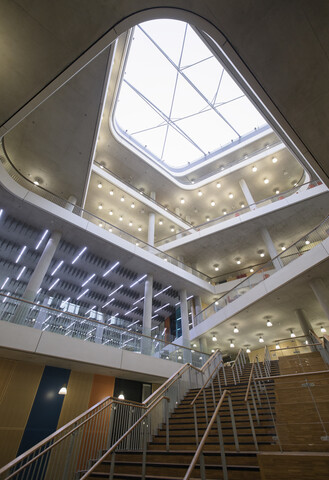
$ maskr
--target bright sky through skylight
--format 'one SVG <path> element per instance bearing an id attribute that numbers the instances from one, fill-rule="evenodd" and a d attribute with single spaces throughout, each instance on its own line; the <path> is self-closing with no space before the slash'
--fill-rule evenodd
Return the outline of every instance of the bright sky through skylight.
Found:
<path id="1" fill-rule="evenodd" d="M 154 20 L 139 25 L 135 29 L 118 96 L 115 112 L 115 121 L 120 130 L 127 136 L 128 140 L 142 149 L 152 157 L 172 168 L 182 168 L 219 150 L 223 147 L 264 125 L 265 121 L 241 90 L 235 83 L 200 38 L 189 25 L 179 21 L 169 20 Z"/>

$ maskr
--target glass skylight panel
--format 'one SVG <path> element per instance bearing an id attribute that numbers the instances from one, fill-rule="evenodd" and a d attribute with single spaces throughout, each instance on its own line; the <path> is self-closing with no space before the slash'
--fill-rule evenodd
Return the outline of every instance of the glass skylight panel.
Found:
<path id="1" fill-rule="evenodd" d="M 181 169 L 212 154 L 219 152 L 224 147 L 265 125 L 265 121 L 208 48 L 191 26 L 176 20 L 153 20 L 135 27 L 128 55 L 124 69 L 114 112 L 114 123 L 119 133 L 139 150 L 172 169 Z"/>

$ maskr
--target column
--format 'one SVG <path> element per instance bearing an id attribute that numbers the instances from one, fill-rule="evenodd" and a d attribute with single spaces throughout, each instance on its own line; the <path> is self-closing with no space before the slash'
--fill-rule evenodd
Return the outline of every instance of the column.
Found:
<path id="1" fill-rule="evenodd" d="M 181 316 L 182 338 L 182 345 L 185 347 L 190 348 L 190 343 L 189 320 L 188 315 L 187 292 L 183 288 L 180 292 L 180 304 Z M 187 363 L 191 362 L 191 352 L 184 350 L 184 361 Z"/>
<path id="2" fill-rule="evenodd" d="M 305 311 L 302 309 L 296 309 L 295 311 L 295 315 L 296 315 L 302 329 L 303 333 L 306 337 L 306 339 L 310 344 L 313 343 L 308 331 L 313 330 L 312 326 L 309 320 L 306 316 Z M 316 347 L 310 347 L 312 351 L 316 351 Z"/>
<path id="3" fill-rule="evenodd" d="M 75 204 L 76 206 L 77 198 L 75 196 L 71 195 L 68 199 L 68 203 L 67 201 L 65 208 L 71 212 L 73 211 Z"/>
<path id="4" fill-rule="evenodd" d="M 154 246 L 155 232 L 155 213 L 151 212 L 152 213 L 149 213 L 148 232 L 148 244 L 152 246 Z M 156 196 L 155 193 L 156 192 L 151 192 L 150 195 L 150 196 L 154 201 Z"/>
<path id="5" fill-rule="evenodd" d="M 270 256 L 273 262 L 274 268 L 277 270 L 281 269 L 284 266 L 282 260 L 279 258 L 275 258 L 278 254 L 270 235 L 267 229 L 266 228 L 262 228 L 261 230 L 261 234 L 263 239 L 265 243 Z"/>
<path id="6" fill-rule="evenodd" d="M 206 337 L 204 336 L 199 339 L 200 349 L 201 352 L 207 353 L 208 348 L 207 341 Z"/>
<path id="7" fill-rule="evenodd" d="M 152 301 L 153 297 L 153 274 L 148 274 L 145 281 L 144 291 L 144 295 L 143 320 L 143 329 L 142 331 L 144 335 L 151 336 Z M 143 354 L 150 354 L 152 346 L 152 340 L 144 337 L 143 336 L 141 349 Z"/>
<path id="8" fill-rule="evenodd" d="M 312 279 L 309 283 L 326 316 L 329 321 L 329 292 L 321 278 L 315 278 L 317 279 Z"/>
<path id="9" fill-rule="evenodd" d="M 246 200 L 248 205 L 249 205 L 251 210 L 254 210 L 258 207 L 256 207 L 254 199 L 251 193 L 247 184 L 244 179 L 240 179 L 239 184 L 241 188 Z"/>
<path id="10" fill-rule="evenodd" d="M 201 318 L 200 315 L 199 315 L 202 310 L 202 307 L 201 300 L 200 296 L 196 296 L 194 297 L 195 313 L 194 326 L 200 323 Z"/>

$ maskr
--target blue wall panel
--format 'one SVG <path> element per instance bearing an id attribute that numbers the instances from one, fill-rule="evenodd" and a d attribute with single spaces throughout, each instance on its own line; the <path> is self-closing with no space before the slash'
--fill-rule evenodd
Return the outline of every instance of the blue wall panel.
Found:
<path id="1" fill-rule="evenodd" d="M 59 395 L 58 393 L 61 387 L 68 384 L 70 370 L 54 367 L 46 366 L 43 373 L 26 426 L 17 454 L 19 455 L 27 450 L 56 430 L 60 414 L 64 398 L 64 395 Z"/>

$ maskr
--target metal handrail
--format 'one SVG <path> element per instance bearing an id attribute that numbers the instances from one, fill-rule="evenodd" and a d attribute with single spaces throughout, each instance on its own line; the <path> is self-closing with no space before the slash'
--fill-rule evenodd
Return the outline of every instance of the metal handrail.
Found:
<path id="1" fill-rule="evenodd" d="M 248 401 L 249 393 L 251 385 L 251 383 L 253 379 L 253 373 L 255 366 L 256 358 L 255 358 L 252 364 L 251 370 L 250 372 L 249 379 L 248 383 L 244 400 L 244 402 L 246 402 Z"/>
<path id="2" fill-rule="evenodd" d="M 0 296 L 19 302 L 21 302 L 35 307 L 45 309 L 57 313 L 68 315 L 68 316 L 83 320 L 87 320 L 88 322 L 100 325 L 104 327 L 113 329 L 125 332 L 130 335 L 133 335 L 150 339 L 154 341 L 155 338 L 147 335 L 120 327 L 116 325 L 110 325 L 95 319 L 89 318 L 70 312 L 65 311 L 52 307 L 38 303 L 32 302 L 25 299 L 16 297 L 9 295 L 0 292 Z M 166 341 L 156 337 L 156 341 L 163 343 L 167 346 L 172 345 L 176 347 L 203 354 L 208 355 L 207 353 L 187 347 L 171 342 Z M 207 361 L 212 357 L 210 356 Z"/>
<path id="3" fill-rule="evenodd" d="M 217 374 L 219 365 L 223 364 L 222 359 L 220 362 L 215 368 L 212 373 L 208 378 L 204 384 L 200 389 L 199 391 L 194 398 L 190 404 L 192 406 L 193 406 L 199 396 L 207 386 L 208 384 L 215 374 L 216 372 Z"/>
<path id="4" fill-rule="evenodd" d="M 225 389 L 221 397 L 213 414 L 206 430 L 203 436 L 195 453 L 188 469 L 184 477 L 184 480 L 189 480 L 202 451 L 208 437 L 222 405 L 226 396 L 227 395 L 231 395 L 230 391 Z"/>
<path id="5" fill-rule="evenodd" d="M 254 380 L 258 382 L 260 381 L 269 380 L 292 377 L 305 376 L 320 374 L 328 374 L 329 372 L 329 368 L 326 370 L 316 371 L 312 372 L 308 372 L 289 374 L 279 375 L 275 376 L 263 377 L 255 377 L 255 379 Z"/>
<path id="6" fill-rule="evenodd" d="M 288 347 L 280 348 L 280 351 L 291 349 L 301 348 L 305 348 L 313 346 L 322 346 L 322 343 L 311 343 L 313 344 L 301 345 L 297 345 L 290 347 Z M 273 349 L 269 351 L 272 352 L 276 352 L 279 350 L 275 349 Z"/>
<path id="7" fill-rule="evenodd" d="M 81 480 L 85 480 L 103 461 L 109 454 L 113 452 L 132 431 L 143 421 L 145 417 L 147 417 L 152 410 L 163 400 L 169 401 L 169 398 L 165 396 L 161 396 L 160 398 L 153 403 L 141 417 L 137 420 L 133 426 L 129 428 L 121 438 L 115 442 L 113 446 L 109 449 L 108 449 L 106 453 L 102 455 L 98 461 L 79 479 Z"/>

